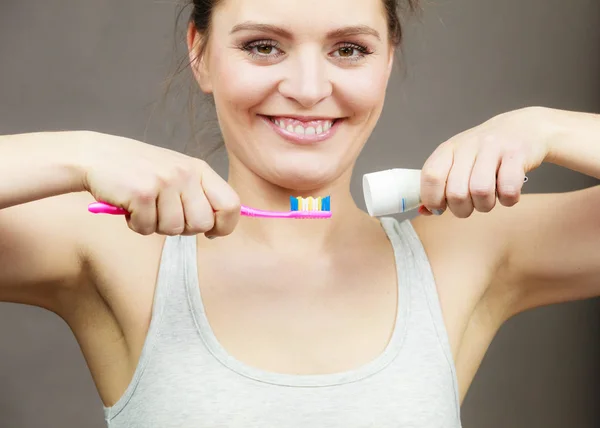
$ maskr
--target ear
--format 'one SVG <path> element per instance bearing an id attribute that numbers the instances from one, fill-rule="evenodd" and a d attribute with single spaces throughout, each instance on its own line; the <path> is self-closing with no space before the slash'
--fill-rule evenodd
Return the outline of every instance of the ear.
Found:
<path id="1" fill-rule="evenodd" d="M 203 92 L 208 94 L 212 93 L 212 84 L 208 70 L 206 58 L 206 49 L 201 54 L 200 50 L 201 48 L 203 35 L 198 31 L 193 23 L 188 24 L 187 37 L 186 36 L 190 63 L 191 68 L 195 78 Z"/>
<path id="2" fill-rule="evenodd" d="M 396 51 L 395 47 L 391 46 L 390 49 L 389 56 L 389 60 L 387 68 L 388 79 L 393 69 L 395 59 L 395 55 Z"/>

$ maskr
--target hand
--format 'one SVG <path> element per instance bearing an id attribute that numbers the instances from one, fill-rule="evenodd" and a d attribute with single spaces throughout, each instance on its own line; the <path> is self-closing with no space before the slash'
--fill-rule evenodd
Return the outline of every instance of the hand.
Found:
<path id="1" fill-rule="evenodd" d="M 545 159 L 549 152 L 549 130 L 551 124 L 546 114 L 546 109 L 537 107 L 518 110 L 499 115 L 480 125 L 460 134 L 441 144 L 427 160 L 422 170 L 421 187 L 421 197 L 423 205 L 419 211 L 423 215 L 440 214 L 448 207 L 456 217 L 467 218 L 476 210 L 480 212 L 490 212 L 495 206 L 498 199 L 503 206 L 513 206 L 519 201 L 526 173 L 538 167 Z"/>
<path id="2" fill-rule="evenodd" d="M 193 235 L 204 233 L 208 236 L 220 236 L 230 234 L 237 224 L 240 213 L 239 197 L 229 185 L 203 161 L 172 151 L 125 138 L 91 133 L 88 140 L 85 164 L 86 173 L 84 186 L 96 199 L 127 210 L 130 214 L 126 217 L 129 228 L 142 235 L 156 233 L 166 235 Z"/>

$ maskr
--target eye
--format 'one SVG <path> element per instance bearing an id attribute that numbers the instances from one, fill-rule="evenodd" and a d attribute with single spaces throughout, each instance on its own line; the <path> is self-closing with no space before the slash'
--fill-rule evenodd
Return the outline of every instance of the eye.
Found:
<path id="1" fill-rule="evenodd" d="M 368 55 L 372 53 L 367 47 L 353 43 L 344 43 L 336 49 L 331 55 L 336 58 L 340 59 L 357 60 L 363 58 Z"/>
<path id="2" fill-rule="evenodd" d="M 261 59 L 269 59 L 274 58 L 283 54 L 283 52 L 279 49 L 279 45 L 276 41 L 272 40 L 257 40 L 242 45 L 240 48 L 254 58 Z"/>
<path id="3" fill-rule="evenodd" d="M 343 47 L 338 50 L 338 52 L 340 57 L 351 57 L 355 51 L 356 49 L 349 47 Z"/>
<path id="4" fill-rule="evenodd" d="M 272 53 L 274 49 L 274 47 L 269 45 L 260 45 L 255 47 L 257 53 L 261 54 L 262 55 L 268 55 Z"/>

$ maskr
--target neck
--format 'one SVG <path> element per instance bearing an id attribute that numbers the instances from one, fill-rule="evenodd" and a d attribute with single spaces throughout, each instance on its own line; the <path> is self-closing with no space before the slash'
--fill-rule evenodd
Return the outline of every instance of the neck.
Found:
<path id="1" fill-rule="evenodd" d="M 332 217 L 328 219 L 267 219 L 242 217 L 231 238 L 241 245 L 246 243 L 283 253 L 302 254 L 331 250 L 341 244 L 346 234 L 355 232 L 358 225 L 370 218 L 357 207 L 350 192 L 351 169 L 334 182 L 327 185 L 300 191 L 276 186 L 257 176 L 247 169 L 235 168 L 230 164 L 229 183 L 238 194 L 243 205 L 265 210 L 278 211 L 290 211 L 290 196 L 313 197 L 331 196 Z"/>

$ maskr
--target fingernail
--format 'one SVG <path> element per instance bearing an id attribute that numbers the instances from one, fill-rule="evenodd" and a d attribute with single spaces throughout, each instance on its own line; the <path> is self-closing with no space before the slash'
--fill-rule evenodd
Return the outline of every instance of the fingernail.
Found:
<path id="1" fill-rule="evenodd" d="M 423 205 L 419 207 L 418 211 L 421 215 L 425 215 L 426 216 L 431 215 L 431 212 Z"/>
<path id="2" fill-rule="evenodd" d="M 206 236 L 207 239 L 212 240 L 218 237 L 216 236 Z"/>
<path id="3" fill-rule="evenodd" d="M 438 209 L 430 211 L 435 215 L 437 216 L 441 216 L 445 211 L 444 209 Z"/>

